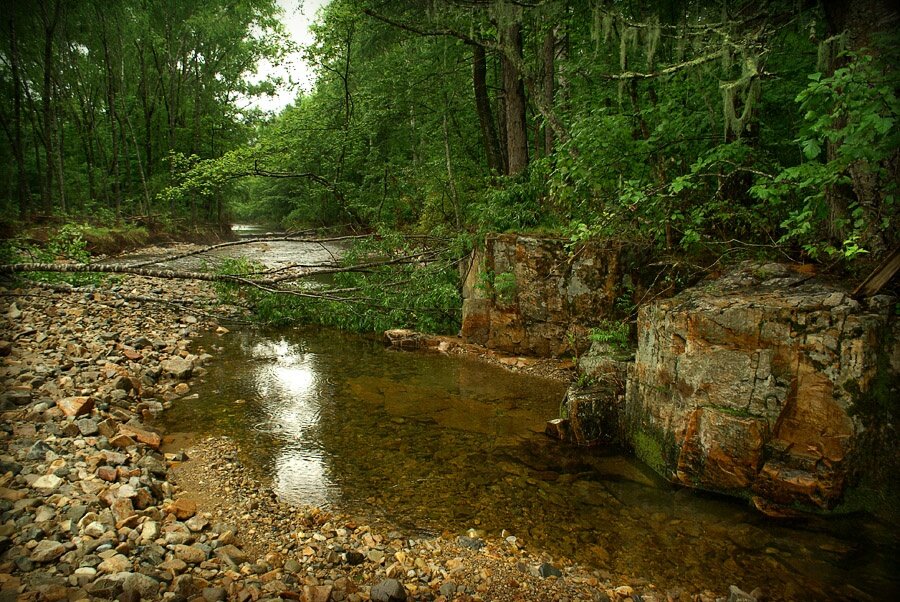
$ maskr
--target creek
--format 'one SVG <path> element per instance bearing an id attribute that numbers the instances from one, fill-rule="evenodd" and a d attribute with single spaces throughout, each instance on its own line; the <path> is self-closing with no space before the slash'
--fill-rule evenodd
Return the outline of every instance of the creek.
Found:
<path id="1" fill-rule="evenodd" d="M 411 534 L 462 534 L 473 528 L 491 537 L 514 535 L 533 552 L 545 551 L 558 561 L 572 560 L 614 576 L 645 579 L 671 589 L 726 591 L 731 583 L 748 591 L 760 585 L 776 600 L 890 598 L 899 591 L 895 562 L 898 548 L 894 530 L 862 516 L 774 521 L 755 512 L 744 503 L 669 485 L 629 456 L 613 450 L 576 448 L 551 440 L 543 434 L 544 421 L 556 415 L 565 389 L 561 383 L 517 374 L 467 358 L 393 351 L 369 338 L 317 328 L 281 330 L 237 328 L 225 336 L 208 335 L 198 340 L 194 349 L 210 349 L 216 358 L 205 378 L 192 387 L 197 398 L 175 401 L 163 425 L 169 433 L 188 432 L 191 436 L 226 435 L 237 441 L 246 462 L 268 476 L 276 493 L 287 502 L 317 506 L 366 520 L 379 520 Z"/>

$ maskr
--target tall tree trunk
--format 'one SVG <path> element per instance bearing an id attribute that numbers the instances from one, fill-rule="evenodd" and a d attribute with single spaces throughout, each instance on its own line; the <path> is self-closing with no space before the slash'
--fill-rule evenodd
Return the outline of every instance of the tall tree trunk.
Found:
<path id="1" fill-rule="evenodd" d="M 118 121 L 116 107 L 116 79 L 109 44 L 109 40 L 104 13 L 98 8 L 97 12 L 101 25 L 101 41 L 103 49 L 106 77 L 107 114 L 109 125 L 111 142 L 109 172 L 112 177 L 113 199 L 116 221 L 121 221 L 121 207 L 122 201 L 119 154 L 119 134 L 116 127 Z"/>
<path id="2" fill-rule="evenodd" d="M 487 66 L 485 48 L 479 44 L 472 45 L 473 53 L 473 85 L 476 109 L 482 134 L 482 139 L 489 170 L 493 173 L 499 173 L 504 172 L 499 147 L 499 143 L 491 109 L 487 85 Z"/>
<path id="3" fill-rule="evenodd" d="M 56 92 L 57 101 L 55 109 L 53 112 L 53 129 L 56 135 L 55 144 L 54 161 L 56 180 L 58 189 L 60 210 L 64 213 L 67 212 L 67 203 L 65 189 L 64 164 L 63 151 L 64 145 L 63 130 L 60 126 L 58 97 L 60 93 Z"/>
<path id="4" fill-rule="evenodd" d="M 544 38 L 542 48 L 542 83 L 541 87 L 542 99 L 545 105 L 549 107 L 553 106 L 554 95 L 555 73 L 556 33 L 556 27 L 550 27 L 547 31 Z M 551 154 L 553 150 L 555 139 L 554 133 L 552 127 L 548 124 L 544 124 L 544 152 L 545 156 Z"/>
<path id="5" fill-rule="evenodd" d="M 505 99 L 506 123 L 506 145 L 508 158 L 507 175 L 515 175 L 521 173 L 527 166 L 529 161 L 526 118 L 526 103 L 524 85 L 521 74 L 516 66 L 522 63 L 522 46 L 521 23 L 517 18 L 501 25 L 500 43 L 504 50 L 501 56 L 501 68 Z"/>
<path id="6" fill-rule="evenodd" d="M 48 213 L 52 212 L 52 200 L 53 176 L 55 165 L 54 141 L 56 137 L 54 129 L 55 123 L 52 104 L 54 68 L 54 40 L 55 32 L 60 16 L 62 4 L 61 0 L 55 0 L 52 13 L 48 12 L 49 8 L 43 1 L 40 5 L 40 17 L 44 35 L 43 61 L 42 104 L 42 139 L 44 144 L 45 162 L 46 167 L 44 184 L 42 188 L 42 199 L 43 209 Z"/>
<path id="7" fill-rule="evenodd" d="M 20 72 L 20 60 L 17 35 L 14 18 L 9 16 L 8 24 L 10 39 L 10 46 L 11 54 L 10 58 L 13 86 L 14 121 L 13 150 L 17 170 L 16 183 L 17 199 L 20 219 L 28 219 L 30 212 L 30 192 L 27 177 L 25 170 L 24 153 L 22 138 L 22 82 Z"/>
<path id="8" fill-rule="evenodd" d="M 445 162 L 451 201 L 453 205 L 455 225 L 457 228 L 461 227 L 461 214 L 457 189 L 452 167 L 451 154 L 447 113 L 445 111 L 442 117 L 442 129 L 444 140 Z"/>

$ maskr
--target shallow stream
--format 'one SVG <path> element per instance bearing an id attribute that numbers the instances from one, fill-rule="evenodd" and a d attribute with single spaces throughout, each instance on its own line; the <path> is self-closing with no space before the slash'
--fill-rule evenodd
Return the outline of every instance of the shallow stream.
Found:
<path id="1" fill-rule="evenodd" d="M 890 529 L 860 518 L 772 522 L 740 502 L 668 486 L 637 461 L 617 452 L 564 446 L 542 434 L 546 419 L 555 415 L 564 389 L 560 383 L 514 374 L 474 360 L 387 350 L 378 342 L 336 331 L 302 329 L 278 332 L 247 330 L 199 340 L 198 346 L 214 351 L 216 359 L 204 381 L 193 387 L 199 398 L 177 402 L 165 418 L 169 432 L 190 430 L 194 434 L 228 435 L 239 443 L 247 462 L 271 475 L 274 489 L 284 500 L 320 506 L 367 519 L 380 519 L 412 534 L 463 533 L 472 527 L 498 537 L 505 528 L 533 551 L 546 551 L 555 558 L 568 558 L 619 577 L 644 578 L 667 587 L 724 592 L 732 582 L 749 591 L 758 585 L 783 600 L 867 599 L 861 592 L 891 598 L 898 588 L 895 563 L 897 544 Z"/>
<path id="2" fill-rule="evenodd" d="M 246 461 L 270 476 L 277 494 L 289 502 L 325 507 L 366 520 L 381 520 L 412 534 L 463 533 L 473 528 L 493 537 L 512 533 L 534 553 L 546 552 L 557 560 L 567 558 L 599 570 L 604 577 L 632 581 L 643 578 L 668 588 L 725 592 L 731 583 L 748 591 L 760 585 L 773 600 L 843 600 L 900 599 L 897 530 L 864 517 L 772 521 L 739 501 L 670 486 L 633 458 L 613 450 L 575 448 L 552 440 L 542 434 L 546 419 L 556 416 L 564 390 L 560 383 L 514 374 L 488 364 L 457 357 L 390 351 L 377 341 L 336 331 L 311 328 L 280 331 L 247 329 L 201 339 L 196 347 L 212 350 L 216 358 L 204 380 L 192 387 L 198 398 L 176 401 L 163 426 L 171 433 L 189 431 L 191 435 L 227 435 L 238 442 Z M 249 256 L 272 267 L 297 261 L 325 261 L 342 250 L 314 244 L 270 241 L 226 248 L 216 256 Z M 258 227 L 236 227 L 236 234 L 250 238 L 261 233 Z"/>

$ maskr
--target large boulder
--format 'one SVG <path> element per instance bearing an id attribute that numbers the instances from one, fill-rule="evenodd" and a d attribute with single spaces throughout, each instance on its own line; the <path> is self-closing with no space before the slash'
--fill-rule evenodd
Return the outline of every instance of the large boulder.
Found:
<path id="1" fill-rule="evenodd" d="M 469 342 L 517 355 L 557 356 L 571 352 L 573 339 L 584 348 L 588 329 L 616 313 L 616 302 L 634 292 L 634 280 L 626 266 L 639 264 L 631 256 L 636 252 L 617 244 L 591 241 L 573 251 L 570 240 L 512 234 L 488 235 L 483 250 L 474 253 L 462 267 L 463 295 L 462 335 Z"/>
<path id="2" fill-rule="evenodd" d="M 691 486 L 754 498 L 760 508 L 785 505 L 831 510 L 843 500 L 846 488 L 873 476 L 872 460 L 881 452 L 895 459 L 894 422 L 898 401 L 897 382 L 900 360 L 894 302 L 881 297 L 858 303 L 843 291 L 783 265 L 747 263 L 721 279 L 641 307 L 638 318 L 638 350 L 626 397 L 627 432 L 638 456 L 670 480 Z M 873 472 L 894 472 L 897 461 L 889 461 Z"/>

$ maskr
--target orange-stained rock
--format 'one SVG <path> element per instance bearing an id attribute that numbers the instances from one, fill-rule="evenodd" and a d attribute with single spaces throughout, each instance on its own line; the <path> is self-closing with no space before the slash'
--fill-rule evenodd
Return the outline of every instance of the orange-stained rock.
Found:
<path id="1" fill-rule="evenodd" d="M 174 514 L 178 520 L 187 520 L 196 514 L 197 510 L 197 504 L 191 500 L 183 498 L 179 498 L 164 507 L 164 511 L 169 514 Z"/>
<path id="2" fill-rule="evenodd" d="M 122 449 L 126 449 L 135 445 L 136 441 L 127 435 L 121 433 L 110 439 L 110 444 L 115 447 Z"/>
<path id="3" fill-rule="evenodd" d="M 121 424 L 119 427 L 119 434 L 128 436 L 139 442 L 143 443 L 155 449 L 159 449 L 162 442 L 161 436 L 157 433 L 144 429 L 125 424 Z"/>
<path id="4" fill-rule="evenodd" d="M 573 334 L 582 351 L 588 346 L 586 335 L 591 327 L 612 316 L 616 300 L 628 293 L 623 279 L 627 271 L 623 257 L 637 250 L 626 251 L 622 245 L 597 241 L 586 241 L 573 254 L 569 239 L 512 234 L 487 235 L 483 250 L 476 251 L 460 267 L 463 302 L 462 335 L 466 341 L 515 355 L 559 356 L 572 352 L 570 338 Z"/>
<path id="5" fill-rule="evenodd" d="M 897 472 L 894 427 L 884 423 L 886 414 L 872 414 L 872 398 L 882 398 L 900 373 L 900 346 L 897 341 L 898 323 L 892 312 L 892 302 L 878 301 L 860 303 L 832 284 L 817 282 L 787 265 L 746 263 L 719 279 L 641 307 L 638 314 L 638 348 L 627 388 L 625 411 L 627 436 L 639 457 L 671 480 L 690 486 L 754 498 L 754 504 L 770 514 L 778 504 L 830 510 L 841 502 L 847 482 L 869 471 Z M 878 467 L 869 459 L 879 457 Z"/>
<path id="6" fill-rule="evenodd" d="M 67 416 L 74 417 L 90 414 L 94 407 L 94 402 L 93 398 L 84 396 L 70 397 L 60 399 L 56 402 L 61 411 Z"/>

